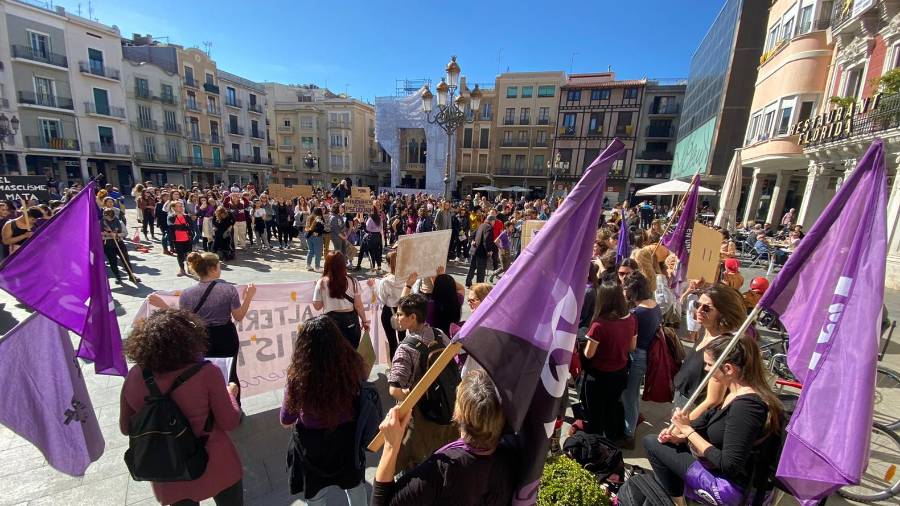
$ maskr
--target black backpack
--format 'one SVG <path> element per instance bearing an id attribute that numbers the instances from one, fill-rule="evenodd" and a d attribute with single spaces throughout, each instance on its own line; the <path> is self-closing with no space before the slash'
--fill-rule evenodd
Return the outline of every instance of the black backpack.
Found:
<path id="1" fill-rule="evenodd" d="M 641 473 L 632 475 L 619 489 L 617 496 L 619 506 L 673 506 L 674 502 L 652 473 Z"/>
<path id="2" fill-rule="evenodd" d="M 456 389 L 461 380 L 459 368 L 452 360 L 437 377 L 417 404 L 422 413 L 428 420 L 441 425 L 447 425 L 451 424 L 456 397 Z M 432 329 L 434 336 L 433 342 L 429 346 L 413 336 L 406 337 L 402 343 L 413 348 L 419 353 L 420 361 L 420 370 L 423 375 L 433 364 L 445 348 L 440 335 L 436 329 Z"/>
<path id="3" fill-rule="evenodd" d="M 165 394 L 161 393 L 151 372 L 145 368 L 143 372 L 144 381 L 150 393 L 145 399 L 144 407 L 129 420 L 129 447 L 124 456 L 125 462 L 133 479 L 137 481 L 169 482 L 174 481 L 188 481 L 198 479 L 205 471 L 209 460 L 205 447 L 208 437 L 197 437 L 193 432 L 187 418 L 171 397 L 172 392 L 183 384 L 209 362 L 203 361 L 187 370 L 177 377 L 171 387 Z M 211 413 L 206 424 L 206 430 L 212 430 L 212 418 Z"/>
<path id="4" fill-rule="evenodd" d="M 615 484 L 620 483 L 624 476 L 624 462 L 621 450 L 610 441 L 599 434 L 590 434 L 583 431 L 579 431 L 566 439 L 563 445 L 563 450 L 566 455 L 574 460 L 587 470 L 594 474 L 601 482 L 609 481 Z"/>

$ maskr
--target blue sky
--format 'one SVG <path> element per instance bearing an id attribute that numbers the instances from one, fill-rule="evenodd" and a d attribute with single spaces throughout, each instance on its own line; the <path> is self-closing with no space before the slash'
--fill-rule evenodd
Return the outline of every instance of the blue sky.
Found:
<path id="1" fill-rule="evenodd" d="M 590 0 L 574 3 L 555 1 L 479 1 L 457 0 L 453 2 L 357 0 L 330 1 L 282 0 L 156 0 L 152 2 L 128 0 L 91 0 L 93 17 L 106 24 L 116 24 L 128 38 L 134 32 L 149 33 L 183 45 L 202 47 L 204 41 L 212 42 L 211 54 L 221 69 L 258 81 L 271 80 L 288 83 L 313 83 L 369 101 L 376 96 L 394 95 L 395 79 L 439 79 L 451 54 L 456 54 L 468 82 L 492 82 L 498 71 L 564 70 L 578 72 L 603 71 L 610 65 L 620 79 L 648 77 L 686 77 L 692 54 L 721 7 L 722 0 L 634 0 L 630 1 Z M 53 2 L 75 13 L 80 0 L 65 0 Z M 81 0 L 82 15 L 87 17 L 88 0 Z"/>

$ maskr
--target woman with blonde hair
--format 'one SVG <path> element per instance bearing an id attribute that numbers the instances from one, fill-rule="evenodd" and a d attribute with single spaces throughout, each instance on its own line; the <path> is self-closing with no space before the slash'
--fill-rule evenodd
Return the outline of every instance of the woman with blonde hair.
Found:
<path id="1" fill-rule="evenodd" d="M 659 274 L 658 265 L 654 260 L 654 246 L 651 245 L 636 249 L 632 251 L 631 258 L 638 263 L 640 272 L 646 279 L 651 293 L 655 293 L 656 289 L 656 275 Z"/>

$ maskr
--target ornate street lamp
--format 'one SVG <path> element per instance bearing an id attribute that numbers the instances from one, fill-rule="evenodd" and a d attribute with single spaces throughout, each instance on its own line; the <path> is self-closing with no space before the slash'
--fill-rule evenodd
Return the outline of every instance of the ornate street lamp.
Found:
<path id="1" fill-rule="evenodd" d="M 7 164 L 5 148 L 5 141 L 8 136 L 13 136 L 17 134 L 19 130 L 20 121 L 14 114 L 11 120 L 4 114 L 0 112 L 0 162 L 1 160 L 0 167 L 5 174 L 8 168 Z M 20 172 L 26 168 L 20 167 Z"/>
<path id="2" fill-rule="evenodd" d="M 456 92 L 459 87 L 460 67 L 456 61 L 456 56 L 452 56 L 445 69 L 446 75 L 436 87 L 437 95 L 437 111 L 434 111 L 434 96 L 426 84 L 423 88 L 422 97 L 422 109 L 426 114 L 426 118 L 429 123 L 438 125 L 447 133 L 447 149 L 444 179 L 444 198 L 449 201 L 450 197 L 449 185 L 450 181 L 450 160 L 453 134 L 463 125 L 474 121 L 474 113 L 472 119 L 467 119 L 465 113 L 466 105 L 470 104 L 473 111 L 478 112 L 482 93 L 478 85 L 470 92 L 464 87 L 459 89 L 460 93 L 457 97 Z"/>
<path id="3" fill-rule="evenodd" d="M 314 156 L 312 152 L 309 149 L 303 159 L 305 165 L 310 169 L 314 168 L 318 160 L 318 158 Z"/>

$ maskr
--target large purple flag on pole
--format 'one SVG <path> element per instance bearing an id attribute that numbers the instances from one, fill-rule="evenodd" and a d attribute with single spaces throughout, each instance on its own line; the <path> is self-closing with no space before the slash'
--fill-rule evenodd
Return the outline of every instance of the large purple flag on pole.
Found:
<path id="1" fill-rule="evenodd" d="M 762 307 L 778 314 L 789 335 L 788 365 L 803 386 L 788 432 L 777 475 L 805 505 L 812 505 L 842 486 L 858 483 L 867 465 L 870 429 L 873 417 L 875 370 L 885 277 L 886 251 L 886 180 L 882 140 L 876 140 L 794 252 L 759 303 Z"/>
<path id="2" fill-rule="evenodd" d="M 521 435 L 523 446 L 521 486 L 516 495 L 515 504 L 535 504 L 540 476 L 562 396 L 566 394 L 569 365 L 574 348 L 579 316 L 600 214 L 607 174 L 612 164 L 622 156 L 625 146 L 616 138 L 587 169 L 579 182 L 537 236 L 519 256 L 485 301 L 466 322 L 456 339 L 462 342 L 464 348 L 491 376 L 501 395 L 508 426 Z"/>
<path id="3" fill-rule="evenodd" d="M 691 239 L 698 206 L 700 181 L 699 175 L 695 175 L 692 180 L 690 192 L 686 199 L 675 229 L 666 234 L 661 243 L 679 258 L 675 275 L 670 283 L 673 288 L 684 282 L 686 277 L 691 245 Z"/>
<path id="4" fill-rule="evenodd" d="M 623 209 L 622 219 L 620 223 L 620 229 L 618 234 L 616 256 L 616 264 L 620 263 L 624 258 L 628 258 L 631 253 L 630 241 L 627 223 Z"/>
<path id="5" fill-rule="evenodd" d="M 127 375 L 127 368 L 121 349 L 121 338 L 107 276 L 100 230 L 99 211 L 95 202 L 95 183 L 91 182 L 53 218 L 38 229 L 30 239 L 0 265 L 0 287 L 33 309 L 82 337 L 77 356 L 94 362 L 97 374 Z"/>
<path id="6" fill-rule="evenodd" d="M 34 313 L 0 340 L 0 375 L 4 382 L 4 391 L 0 398 L 0 423 L 7 427 L 36 446 L 54 469 L 73 476 L 82 476 L 91 462 L 95 461 L 103 454 L 105 443 L 78 363 L 74 356 L 68 331 L 39 313 Z"/>

